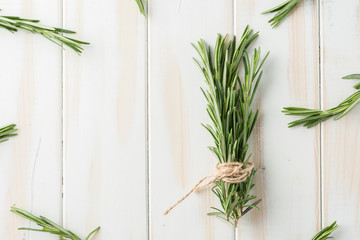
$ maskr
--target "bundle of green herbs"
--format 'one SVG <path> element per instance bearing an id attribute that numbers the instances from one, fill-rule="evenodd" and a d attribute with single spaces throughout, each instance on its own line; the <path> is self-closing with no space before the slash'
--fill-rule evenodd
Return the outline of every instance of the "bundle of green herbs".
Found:
<path id="1" fill-rule="evenodd" d="M 251 154 L 248 154 L 249 145 L 248 143 L 255 125 L 258 115 L 258 110 L 253 109 L 252 104 L 262 76 L 261 68 L 268 54 L 261 60 L 261 53 L 260 48 L 254 50 L 252 56 L 249 58 L 247 51 L 251 44 L 258 37 L 258 32 L 254 33 L 249 27 L 246 27 L 238 44 L 235 37 L 231 41 L 219 34 L 214 49 L 212 49 L 202 40 L 198 41 L 198 46 L 193 45 L 197 51 L 200 57 L 200 61 L 195 60 L 204 75 L 208 89 L 202 91 L 207 101 L 207 110 L 213 125 L 208 124 L 204 125 L 214 139 L 215 145 L 208 148 L 214 153 L 217 158 L 219 163 L 238 162 L 243 163 L 244 169 L 251 158 Z M 215 186 L 211 189 L 219 199 L 221 205 L 221 209 L 213 207 L 214 212 L 209 213 L 225 220 L 236 226 L 240 218 L 251 209 L 258 208 L 259 199 L 253 203 L 249 202 L 257 198 L 251 192 L 254 186 L 254 176 L 257 170 L 253 169 L 246 181 L 239 183 L 230 183 L 220 180 L 215 182 Z M 243 77 L 239 76 L 242 69 Z"/>

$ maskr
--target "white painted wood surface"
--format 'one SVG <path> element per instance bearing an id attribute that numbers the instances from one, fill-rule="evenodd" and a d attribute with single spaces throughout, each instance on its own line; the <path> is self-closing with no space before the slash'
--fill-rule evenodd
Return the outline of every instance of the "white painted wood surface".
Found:
<path id="1" fill-rule="evenodd" d="M 207 131 L 199 124 L 210 122 L 205 109 L 206 103 L 199 87 L 205 85 L 202 74 L 191 58 L 198 57 L 190 43 L 196 43 L 201 37 L 214 44 L 218 32 L 231 34 L 233 17 L 232 1 L 208 0 L 206 5 L 203 0 L 181 1 L 154 0 L 150 2 L 149 28 L 150 32 L 149 41 L 149 77 L 150 87 L 149 92 L 150 148 L 150 235 L 152 239 L 233 239 L 233 232 L 232 227 L 212 217 L 207 216 L 211 206 L 217 203 L 210 189 L 198 194 L 193 194 L 167 216 L 163 216 L 163 212 L 188 191 L 201 178 L 212 172 L 217 162 L 206 147 L 213 143 Z"/>
<path id="2" fill-rule="evenodd" d="M 41 37 L 22 32 L 12 34 L 2 29 L 0 33 L 1 42 L 0 49 L 3 56 L 0 61 L 1 68 L 0 75 L 2 87 L 0 91 L 1 113 L 0 125 L 5 125 L 11 123 L 17 123 L 20 136 L 0 145 L 0 157 L 1 161 L 0 174 L 0 238 L 6 240 L 34 239 L 43 240 L 56 238 L 38 233 L 29 233 L 25 231 L 17 231 L 17 227 L 27 227 L 32 226 L 26 221 L 9 212 L 9 208 L 13 205 L 48 216 L 61 223 L 62 202 L 61 193 L 61 167 L 62 163 L 61 146 L 61 70 L 61 49 Z M 17 0 L 1 1 L 1 14 L 22 16 L 26 18 L 38 18 L 50 25 L 61 25 L 60 3 L 56 1 L 42 0 L 33 1 Z"/>
<path id="3" fill-rule="evenodd" d="M 337 219 L 341 225 L 341 230 L 335 235 L 340 239 L 358 239 L 360 235 L 360 156 L 359 147 L 360 142 L 360 128 L 359 123 L 360 113 L 360 109 L 355 109 L 342 119 L 338 121 L 328 121 L 323 124 L 322 134 L 323 140 L 322 154 L 323 176 L 323 215 L 324 223 L 328 224 Z M 341 4 L 336 1 L 323 1 L 321 7 L 322 12 L 321 19 L 321 39 L 322 50 L 321 55 L 322 63 L 321 76 L 322 104 L 324 108 L 330 108 L 335 106 L 355 92 L 352 86 L 359 81 L 347 80 L 341 80 L 342 77 L 359 71 L 360 47 L 359 23 L 360 19 L 359 13 L 360 5 L 360 1 L 349 1 L 345 4 Z"/>
<path id="4" fill-rule="evenodd" d="M 318 108 L 318 82 L 318 41 L 317 6 L 316 2 L 307 1 L 301 4 L 292 15 L 275 30 L 271 29 L 266 23 L 272 15 L 259 15 L 276 4 L 272 1 L 260 0 L 242 0 L 236 3 L 236 31 L 239 36 L 247 24 L 261 33 L 255 45 L 261 46 L 263 52 L 271 51 L 270 55 L 263 68 L 264 74 L 258 94 L 257 105 L 260 110 L 260 116 L 253 138 L 254 158 L 259 168 L 257 175 L 255 191 L 258 196 L 263 199 L 260 212 L 253 211 L 251 216 L 244 217 L 243 222 L 239 229 L 239 239 L 309 239 L 320 227 L 319 200 L 319 129 L 315 128 L 309 130 L 301 127 L 291 129 L 287 128 L 287 123 L 296 118 L 286 117 L 281 112 L 283 106 L 299 106 L 311 108 Z"/>
<path id="5" fill-rule="evenodd" d="M 70 51 L 66 51 L 64 61 L 64 207 L 64 221 L 66 227 L 72 227 L 82 234 L 88 233 L 100 224 L 102 228 L 98 235 L 98 239 L 145 239 L 147 234 L 147 228 L 146 207 L 147 203 L 146 182 L 146 98 L 145 94 L 146 78 L 146 45 L 145 22 L 139 14 L 136 6 L 133 2 L 124 0 L 90 1 L 75 1 L 69 0 L 64 3 L 64 27 L 72 29 L 77 29 L 79 38 L 89 40 L 92 44 L 86 48 L 86 52 L 80 57 Z"/>
<path id="6" fill-rule="evenodd" d="M 9 212 L 9 206 L 14 205 L 48 216 L 83 236 L 100 224 L 101 230 L 96 236 L 96 240 L 129 239 L 173 240 L 180 239 L 245 239 L 308 239 L 323 226 L 337 219 L 342 227 L 333 235 L 339 240 L 357 239 L 359 235 L 360 157 L 358 150 L 360 109 L 356 109 L 343 119 L 336 122 L 331 120 L 318 127 L 308 130 L 300 127 L 288 130 L 287 123 L 295 118 L 285 116 L 280 112 L 283 106 L 321 107 L 328 108 L 333 107 L 353 92 L 354 81 L 341 80 L 341 76 L 360 72 L 357 68 L 360 57 L 359 10 L 360 4 L 357 0 L 339 1 L 304 1 L 288 19 L 273 31 L 267 23 L 270 15 L 260 15 L 261 12 L 281 2 L 260 0 L 149 0 L 149 19 L 142 18 L 133 0 L 77 0 L 5 0 L 1 5 L 3 15 L 15 15 L 40 19 L 44 24 L 64 27 L 77 31 L 76 38 L 91 42 L 81 57 L 69 50 L 63 52 L 55 45 L 40 37 L 20 32 L 13 35 L 1 29 L 0 35 L 2 42 L 0 106 L 2 111 L 1 126 L 15 121 L 20 129 L 18 137 L 0 145 L 0 238 L 6 240 L 57 239 L 40 233 L 18 232 L 16 228 L 30 224 Z M 263 199 L 260 212 L 253 211 L 242 219 L 238 230 L 206 214 L 218 202 L 209 189 L 191 196 L 165 217 L 163 211 L 186 192 L 202 177 L 212 172 L 216 161 L 207 148 L 213 141 L 200 124 L 209 122 L 200 88 L 204 83 L 203 77 L 191 58 L 197 56 L 190 44 L 202 38 L 213 47 L 217 33 L 240 35 L 247 24 L 261 33 L 253 46 L 261 46 L 263 53 L 270 50 L 271 54 L 264 66 L 264 74 L 256 103 L 260 111 L 259 121 L 254 132 L 252 147 L 258 170 L 255 191 L 256 195 Z"/>

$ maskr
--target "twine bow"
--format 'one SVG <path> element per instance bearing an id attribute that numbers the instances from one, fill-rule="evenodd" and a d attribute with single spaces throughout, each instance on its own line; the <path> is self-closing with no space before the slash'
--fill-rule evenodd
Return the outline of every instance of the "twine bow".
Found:
<path id="1" fill-rule="evenodd" d="M 239 183 L 243 182 L 250 176 L 251 172 L 254 167 L 254 164 L 250 162 L 247 163 L 245 168 L 243 168 L 244 164 L 239 162 L 226 162 L 228 163 L 217 164 L 216 169 L 216 174 L 209 175 L 201 179 L 185 196 L 180 199 L 173 205 L 169 209 L 164 212 L 164 215 L 166 215 L 174 208 L 189 196 L 191 193 L 196 192 L 207 187 L 215 182 L 219 180 L 230 183 Z"/>

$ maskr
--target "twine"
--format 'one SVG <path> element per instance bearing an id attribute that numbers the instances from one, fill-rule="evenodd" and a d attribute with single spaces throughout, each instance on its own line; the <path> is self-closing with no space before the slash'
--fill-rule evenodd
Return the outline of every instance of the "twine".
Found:
<path id="1" fill-rule="evenodd" d="M 248 162 L 245 168 L 243 168 L 244 163 L 236 162 L 226 162 L 228 163 L 217 164 L 216 169 L 216 174 L 209 175 L 201 179 L 185 196 L 180 199 L 173 205 L 169 209 L 164 212 L 164 215 L 166 215 L 174 208 L 189 196 L 191 193 L 196 192 L 205 188 L 219 180 L 230 183 L 239 183 L 243 182 L 250 176 L 251 172 L 254 167 L 254 163 Z M 208 180 L 207 183 L 203 181 Z"/>

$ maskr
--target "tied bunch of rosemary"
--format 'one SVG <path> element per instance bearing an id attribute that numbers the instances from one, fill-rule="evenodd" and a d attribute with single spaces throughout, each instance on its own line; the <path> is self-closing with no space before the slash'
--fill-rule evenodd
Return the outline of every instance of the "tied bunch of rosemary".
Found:
<path id="1" fill-rule="evenodd" d="M 141 13 L 143 15 L 146 17 L 147 1 L 145 0 L 135 0 L 135 2 L 136 2 Z"/>
<path id="2" fill-rule="evenodd" d="M 280 22 L 290 14 L 298 4 L 301 1 L 299 0 L 289 0 L 277 6 L 262 13 L 263 14 L 271 13 L 275 13 L 276 12 L 275 16 L 268 21 L 273 28 L 274 28 L 281 23 Z"/>
<path id="3" fill-rule="evenodd" d="M 90 43 L 63 36 L 63 34 L 74 34 L 77 32 L 60 28 L 46 26 L 39 23 L 39 20 L 27 19 L 22 18 L 14 16 L 0 16 L 0 27 L 5 29 L 13 33 L 21 29 L 35 34 L 39 34 L 58 45 L 63 48 L 63 44 L 64 45 L 70 48 L 80 55 L 82 53 L 83 49 L 82 45 L 86 45 Z"/>
<path id="4" fill-rule="evenodd" d="M 19 129 L 14 128 L 17 126 L 14 124 L 13 124 L 0 128 L 0 143 L 3 142 L 7 141 L 9 138 L 17 135 L 16 131 Z"/>
<path id="5" fill-rule="evenodd" d="M 215 146 L 209 147 L 212 152 L 217 156 L 219 163 L 236 162 L 240 162 L 244 164 L 243 168 L 245 168 L 250 159 L 251 154 L 247 154 L 249 146 L 248 142 L 255 124 L 258 115 L 258 111 L 252 109 L 252 103 L 262 75 L 261 68 L 268 54 L 261 60 L 261 53 L 260 49 L 255 49 L 251 58 L 247 55 L 247 50 L 250 45 L 259 34 L 246 27 L 238 45 L 235 39 L 228 41 L 227 36 L 223 37 L 219 34 L 216 43 L 214 51 L 201 39 L 198 43 L 198 48 L 193 44 L 201 59 L 200 62 L 194 59 L 203 73 L 208 90 L 201 89 L 207 101 L 207 111 L 212 121 L 212 125 L 204 125 L 214 139 Z M 208 214 L 214 215 L 223 219 L 231 223 L 236 227 L 239 220 L 245 213 L 254 208 L 258 209 L 257 205 L 260 201 L 250 204 L 249 202 L 257 197 L 249 193 L 254 186 L 253 180 L 256 170 L 252 170 L 250 175 L 247 180 L 241 183 L 228 183 L 221 180 L 215 182 L 215 186 L 211 189 L 220 201 L 222 209 L 211 207 L 216 211 Z M 244 69 L 244 79 L 240 79 L 240 68 Z"/>
<path id="6" fill-rule="evenodd" d="M 52 234 L 59 236 L 60 240 L 81 240 L 81 238 L 69 230 L 66 229 L 57 224 L 45 217 L 41 216 L 38 217 L 24 210 L 15 207 L 11 207 L 10 211 L 18 215 L 35 223 L 39 226 L 43 228 L 41 229 L 25 228 L 18 228 L 18 230 L 28 230 L 33 231 L 44 232 Z M 90 232 L 84 240 L 88 240 L 95 233 L 101 228 L 99 227 L 98 227 L 91 232 Z"/>
<path id="7" fill-rule="evenodd" d="M 306 108 L 290 107 L 285 107 L 282 112 L 288 115 L 301 116 L 305 116 L 304 118 L 289 123 L 288 126 L 293 127 L 300 125 L 309 128 L 313 127 L 318 124 L 331 118 L 334 118 L 334 120 L 338 120 L 343 117 L 353 109 L 360 103 L 360 82 L 353 86 L 358 91 L 353 94 L 347 98 L 337 106 L 328 110 L 323 111 L 323 110 L 310 109 Z M 360 74 L 354 74 L 343 77 L 343 79 L 360 79 Z"/>
<path id="8" fill-rule="evenodd" d="M 330 225 L 331 226 L 326 227 L 317 233 L 312 239 L 313 240 L 324 240 L 332 238 L 331 235 L 339 226 L 337 225 L 336 220 L 335 222 Z"/>

